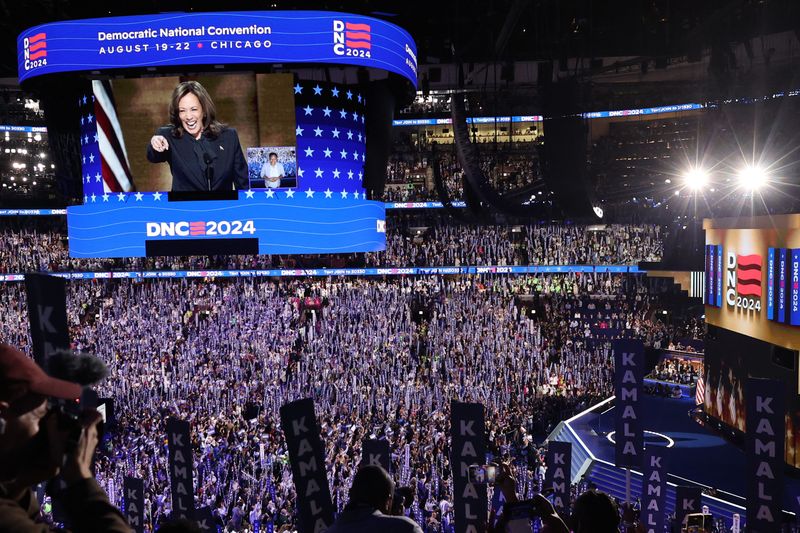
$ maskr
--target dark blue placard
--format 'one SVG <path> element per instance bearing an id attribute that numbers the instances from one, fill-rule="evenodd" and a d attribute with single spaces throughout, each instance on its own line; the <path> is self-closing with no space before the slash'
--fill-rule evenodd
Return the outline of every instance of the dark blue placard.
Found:
<path id="1" fill-rule="evenodd" d="M 641 410 L 641 398 L 645 364 L 643 342 L 637 339 L 617 339 L 612 342 L 615 362 L 615 394 L 616 398 L 615 417 L 615 463 L 617 467 L 640 468 L 643 461 L 643 429 L 641 423 L 643 414 Z"/>
<path id="2" fill-rule="evenodd" d="M 664 533 L 666 510 L 666 499 L 668 487 L 667 480 L 668 469 L 667 464 L 667 449 L 659 446 L 654 446 L 646 448 L 641 497 L 641 522 L 646 529 L 646 533 Z"/>
<path id="3" fill-rule="evenodd" d="M 19 81 L 46 74 L 128 68 L 167 67 L 194 65 L 276 63 L 319 63 L 353 65 L 385 70 L 406 77 L 416 88 L 417 82 L 416 44 L 408 32 L 397 26 L 375 18 L 354 14 L 319 11 L 253 11 L 245 12 L 172 13 L 53 22 L 24 30 L 17 38 Z"/>
<path id="4" fill-rule="evenodd" d="M 259 238 L 259 254 L 298 253 L 339 253 L 383 250 L 385 246 L 385 211 L 381 202 L 343 197 L 341 193 L 318 191 L 241 191 L 237 201 L 191 202 L 167 202 L 165 193 L 142 193 L 99 196 L 88 204 L 68 207 L 69 252 L 72 257 L 109 257 L 144 256 L 146 240 L 233 238 Z M 199 230 L 192 222 L 206 222 Z"/>

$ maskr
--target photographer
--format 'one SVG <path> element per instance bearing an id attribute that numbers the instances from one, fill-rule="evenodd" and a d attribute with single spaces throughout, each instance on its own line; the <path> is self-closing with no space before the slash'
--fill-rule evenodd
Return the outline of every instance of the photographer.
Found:
<path id="1" fill-rule="evenodd" d="M 379 466 L 369 465 L 360 468 L 354 477 L 347 504 L 333 526 L 328 529 L 326 533 L 369 533 L 379 531 L 385 533 L 422 533 L 421 528 L 412 520 L 403 516 L 390 516 L 393 500 L 395 496 L 394 483 L 386 471 Z"/>
<path id="2" fill-rule="evenodd" d="M 55 530 L 47 524 L 39 522 L 39 504 L 31 487 L 39 483 L 49 481 L 60 474 L 67 487 L 55 496 L 63 507 L 73 531 L 131 532 L 119 510 L 111 504 L 91 472 L 92 459 L 99 439 L 97 426 L 101 418 L 97 410 L 85 411 L 71 419 L 61 410 L 51 407 L 48 399 L 58 399 L 73 402 L 81 395 L 81 385 L 49 376 L 33 361 L 16 348 L 0 343 L 0 532 L 43 532 Z"/>

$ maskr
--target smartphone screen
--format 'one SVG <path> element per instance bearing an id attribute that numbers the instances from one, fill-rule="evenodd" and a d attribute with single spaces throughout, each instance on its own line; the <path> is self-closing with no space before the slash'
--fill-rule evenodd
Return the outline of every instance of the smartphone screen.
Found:
<path id="1" fill-rule="evenodd" d="M 480 484 L 494 484 L 496 479 L 496 465 L 470 465 L 468 468 L 468 479 L 471 483 Z"/>

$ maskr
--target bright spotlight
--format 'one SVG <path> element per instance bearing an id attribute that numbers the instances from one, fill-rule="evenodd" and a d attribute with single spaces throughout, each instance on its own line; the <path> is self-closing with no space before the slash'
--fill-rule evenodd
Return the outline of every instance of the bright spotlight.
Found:
<path id="1" fill-rule="evenodd" d="M 762 168 L 752 165 L 748 165 L 739 172 L 738 177 L 739 186 L 746 189 L 753 191 L 757 190 L 767 182 L 767 174 Z"/>
<path id="2" fill-rule="evenodd" d="M 689 170 L 684 176 L 685 185 L 689 188 L 695 191 L 701 190 L 708 182 L 708 173 L 702 168 L 697 167 Z"/>

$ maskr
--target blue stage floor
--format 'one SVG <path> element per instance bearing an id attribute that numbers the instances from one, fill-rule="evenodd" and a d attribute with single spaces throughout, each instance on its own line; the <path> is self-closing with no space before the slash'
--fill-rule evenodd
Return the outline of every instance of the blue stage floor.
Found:
<path id="1" fill-rule="evenodd" d="M 674 446 L 670 448 L 669 472 L 674 476 L 715 488 L 728 494 L 719 494 L 720 498 L 742 505 L 746 496 L 745 471 L 745 455 L 743 451 L 693 421 L 688 414 L 694 405 L 693 399 L 674 399 L 646 396 L 642 399 L 646 417 L 643 424 L 645 430 L 665 435 L 674 441 Z M 614 430 L 614 408 L 602 414 L 585 416 L 571 424 L 580 437 L 596 457 L 614 463 L 614 446 L 606 437 L 606 433 Z M 800 496 L 800 479 L 786 477 L 785 502 L 784 509 L 793 510 L 791 502 Z M 645 445 L 651 443 L 666 444 L 667 440 L 662 437 L 645 433 Z M 671 478 L 670 481 L 680 484 L 680 479 Z"/>

